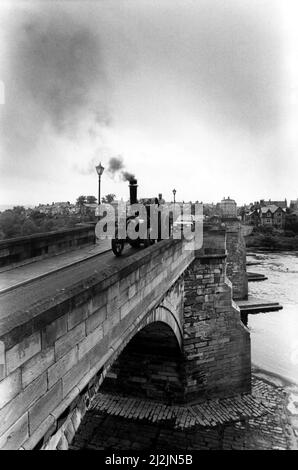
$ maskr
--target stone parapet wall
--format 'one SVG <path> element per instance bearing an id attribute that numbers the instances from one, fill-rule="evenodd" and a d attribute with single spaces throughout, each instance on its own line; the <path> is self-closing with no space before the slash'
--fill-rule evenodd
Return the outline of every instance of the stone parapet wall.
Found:
<path id="1" fill-rule="evenodd" d="M 87 244 L 92 244 L 96 242 L 94 225 L 86 225 L 78 227 L 40 234 L 37 234 L 0 241 L 0 268 L 34 258 L 35 259 L 71 250 Z"/>

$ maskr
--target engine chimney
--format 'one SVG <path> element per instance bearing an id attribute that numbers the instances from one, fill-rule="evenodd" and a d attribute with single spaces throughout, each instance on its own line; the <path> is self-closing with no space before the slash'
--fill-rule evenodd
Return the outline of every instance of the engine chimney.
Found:
<path id="1" fill-rule="evenodd" d="M 135 204 L 138 202 L 137 197 L 137 189 L 138 185 L 137 184 L 137 180 L 135 179 L 129 182 L 130 200 L 130 204 Z"/>

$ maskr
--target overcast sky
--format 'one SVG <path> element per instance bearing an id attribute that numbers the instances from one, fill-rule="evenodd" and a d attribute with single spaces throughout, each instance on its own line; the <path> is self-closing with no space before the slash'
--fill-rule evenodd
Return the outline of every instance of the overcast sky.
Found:
<path id="1" fill-rule="evenodd" d="M 298 197 L 298 125 L 298 2 L 294 0 L 159 0 L 37 1 L 0 1 L 0 77 L 5 87 L 5 103 L 0 105 L 0 204 L 31 204 L 65 200 L 73 201 L 81 194 L 97 194 L 97 177 L 94 167 L 100 160 L 106 167 L 111 157 L 122 156 L 127 170 L 137 175 L 140 196 L 152 197 L 161 192 L 167 200 L 171 199 L 173 187 L 177 190 L 177 200 L 215 202 L 226 196 L 234 197 L 240 203 L 253 201 L 260 198 L 293 199 Z M 112 179 L 106 170 L 102 178 L 102 195 L 111 192 L 126 199 L 128 195 L 127 184 L 116 177 Z"/>

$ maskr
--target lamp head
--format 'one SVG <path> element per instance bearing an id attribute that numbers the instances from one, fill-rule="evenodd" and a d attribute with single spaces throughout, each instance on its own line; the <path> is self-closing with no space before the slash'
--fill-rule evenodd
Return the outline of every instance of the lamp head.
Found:
<path id="1" fill-rule="evenodd" d="M 96 167 L 96 169 L 98 176 L 101 176 L 103 174 L 104 168 L 101 164 L 101 161 Z"/>

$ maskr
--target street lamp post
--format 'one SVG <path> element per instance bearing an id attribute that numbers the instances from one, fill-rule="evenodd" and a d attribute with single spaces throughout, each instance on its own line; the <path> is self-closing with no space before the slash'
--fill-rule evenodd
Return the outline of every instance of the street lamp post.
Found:
<path id="1" fill-rule="evenodd" d="M 176 189 L 172 189 L 174 190 L 171 192 L 173 192 L 174 200 L 174 205 L 176 201 L 175 202 L 176 191 L 177 193 Z"/>
<path id="2" fill-rule="evenodd" d="M 96 167 L 96 169 L 98 176 L 98 204 L 102 203 L 101 202 L 101 177 L 103 173 L 104 169 L 105 168 L 101 165 L 101 161 Z"/>

